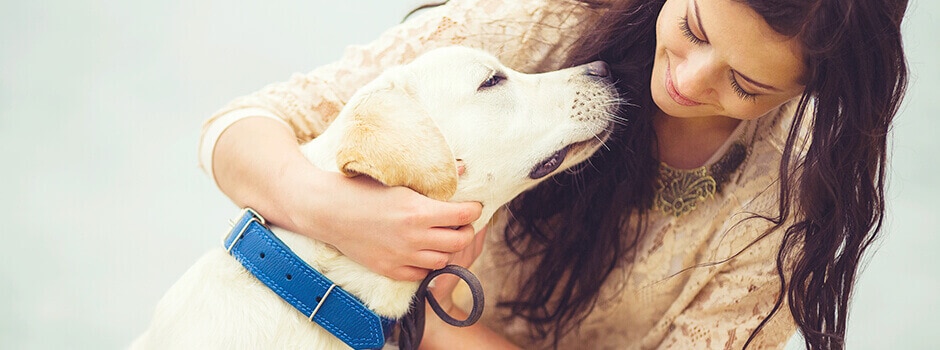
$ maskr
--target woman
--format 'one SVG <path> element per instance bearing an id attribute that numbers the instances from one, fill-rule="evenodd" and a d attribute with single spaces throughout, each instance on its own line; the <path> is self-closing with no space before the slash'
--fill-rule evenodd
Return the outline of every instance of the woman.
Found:
<path id="1" fill-rule="evenodd" d="M 490 301 L 482 323 L 465 329 L 448 328 L 430 317 L 423 345 L 427 348 L 465 346 L 473 348 L 543 347 L 576 348 L 781 348 L 798 327 L 811 349 L 843 348 L 849 298 L 859 261 L 880 230 L 884 211 L 884 176 L 887 133 L 906 86 L 906 65 L 899 32 L 906 0 L 735 0 L 535 1 L 522 3 L 488 0 L 449 1 L 390 30 L 370 45 L 350 49 L 342 60 L 232 102 L 206 123 L 202 146 L 203 166 L 237 205 L 254 207 L 273 223 L 333 244 L 356 261 L 391 278 L 416 280 L 449 262 L 474 265 Z M 508 65 L 523 71 L 547 71 L 600 58 L 610 63 L 627 103 L 621 114 L 631 122 L 615 131 L 612 141 L 579 172 L 563 174 L 515 200 L 486 233 L 475 236 L 466 225 L 480 215 L 477 203 L 439 203 L 402 188 L 385 188 L 367 179 L 350 179 L 317 170 L 302 157 L 296 144 L 321 132 L 353 92 L 386 67 L 409 61 L 425 50 L 452 44 L 475 46 L 497 54 Z M 466 305 L 459 292 L 452 303 L 453 280 L 437 282 L 434 292 L 455 315 Z"/>

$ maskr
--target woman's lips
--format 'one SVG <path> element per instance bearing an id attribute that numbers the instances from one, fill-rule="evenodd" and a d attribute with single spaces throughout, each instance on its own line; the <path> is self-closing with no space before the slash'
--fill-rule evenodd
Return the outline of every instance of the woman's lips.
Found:
<path id="1" fill-rule="evenodd" d="M 695 101 L 687 98 L 680 94 L 676 88 L 673 82 L 671 74 L 671 66 L 667 59 L 667 66 L 665 72 L 665 88 L 670 97 L 678 104 L 685 106 L 697 106 L 701 104 L 701 103 Z"/>

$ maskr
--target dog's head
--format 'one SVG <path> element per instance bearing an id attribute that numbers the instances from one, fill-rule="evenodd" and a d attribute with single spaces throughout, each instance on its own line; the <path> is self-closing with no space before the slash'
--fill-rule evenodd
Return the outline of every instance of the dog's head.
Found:
<path id="1" fill-rule="evenodd" d="M 343 130 L 336 161 L 339 170 L 348 175 L 365 174 L 389 186 L 405 186 L 435 199 L 457 201 L 478 201 L 484 205 L 483 215 L 474 225 L 477 230 L 488 221 L 494 211 L 517 195 L 556 173 L 585 160 L 605 142 L 613 125 L 619 99 L 609 80 L 606 65 L 600 62 L 542 74 L 524 74 L 505 67 L 494 57 L 478 50 L 458 47 L 449 47 L 428 52 L 409 64 L 386 71 L 356 94 L 334 123 Z M 458 177 L 456 158 L 463 161 L 465 172 Z"/>

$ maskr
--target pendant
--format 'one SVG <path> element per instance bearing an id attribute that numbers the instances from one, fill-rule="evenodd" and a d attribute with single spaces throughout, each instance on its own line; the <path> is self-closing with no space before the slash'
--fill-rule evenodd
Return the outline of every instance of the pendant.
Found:
<path id="1" fill-rule="evenodd" d="M 660 176 L 658 180 L 658 188 L 656 197 L 653 206 L 668 215 L 679 217 L 694 210 L 699 204 L 714 196 L 718 186 L 717 181 L 710 175 L 707 166 L 691 170 L 680 170 L 672 168 L 663 163 L 660 168 Z"/>

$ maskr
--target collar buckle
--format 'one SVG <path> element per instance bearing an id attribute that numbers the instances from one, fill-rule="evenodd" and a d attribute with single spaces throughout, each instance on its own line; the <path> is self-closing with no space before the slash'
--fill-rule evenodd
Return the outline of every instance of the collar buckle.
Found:
<path id="1" fill-rule="evenodd" d="M 245 207 L 224 238 L 222 245 L 247 271 L 307 318 L 332 334 L 352 348 L 359 349 L 374 349 L 381 348 L 385 342 L 386 335 L 390 334 L 395 321 L 381 317 L 367 307 L 359 300 L 302 260 L 267 227 L 265 219 L 255 211 Z"/>

